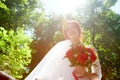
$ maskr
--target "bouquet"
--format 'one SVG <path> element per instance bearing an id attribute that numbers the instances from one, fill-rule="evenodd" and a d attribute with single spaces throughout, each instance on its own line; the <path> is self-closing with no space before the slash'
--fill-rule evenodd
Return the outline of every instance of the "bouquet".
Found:
<path id="1" fill-rule="evenodd" d="M 66 53 L 66 56 L 64 57 L 68 58 L 71 64 L 70 66 L 74 67 L 79 66 L 84 66 L 89 68 L 89 66 L 90 68 L 92 64 L 95 60 L 96 62 L 97 57 L 96 57 L 95 53 L 92 48 L 85 47 L 84 45 L 79 45 L 75 48 L 71 47 Z M 73 75 L 75 79 L 75 80 L 79 80 L 76 78 L 78 78 L 73 71 Z"/>

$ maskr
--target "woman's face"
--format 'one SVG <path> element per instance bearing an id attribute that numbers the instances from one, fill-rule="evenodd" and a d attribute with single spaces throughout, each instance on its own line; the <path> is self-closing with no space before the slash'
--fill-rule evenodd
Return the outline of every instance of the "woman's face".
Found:
<path id="1" fill-rule="evenodd" d="M 69 39 L 72 40 L 79 39 L 80 37 L 80 32 L 76 26 L 75 24 L 71 23 L 72 24 L 67 24 L 66 29 L 66 33 Z"/>

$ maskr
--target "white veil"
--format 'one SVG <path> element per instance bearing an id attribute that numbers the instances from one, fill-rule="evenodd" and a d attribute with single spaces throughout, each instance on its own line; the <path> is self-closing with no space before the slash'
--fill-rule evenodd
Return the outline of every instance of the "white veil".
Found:
<path id="1" fill-rule="evenodd" d="M 75 68 L 69 67 L 70 63 L 66 58 L 64 59 L 63 59 L 67 50 L 69 49 L 71 44 L 70 40 L 64 40 L 66 41 L 62 41 L 56 44 L 46 55 L 42 60 L 35 68 L 26 78 L 25 80 L 35 80 L 37 78 L 39 80 L 74 80 L 72 76 L 72 74 L 71 74 L 74 69 Z"/>

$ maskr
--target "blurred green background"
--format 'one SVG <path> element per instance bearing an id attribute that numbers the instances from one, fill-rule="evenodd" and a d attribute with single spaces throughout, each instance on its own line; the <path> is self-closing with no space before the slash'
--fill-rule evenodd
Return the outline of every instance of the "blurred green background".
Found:
<path id="1" fill-rule="evenodd" d="M 111 10 L 111 7 L 114 6 L 117 1 L 118 0 L 85 0 L 88 2 L 87 3 L 83 8 L 80 4 L 76 9 L 76 10 L 75 14 L 69 12 L 69 13 L 64 14 L 52 12 L 47 12 L 44 7 L 45 4 L 44 4 L 42 0 L 0 0 L 0 71 L 4 71 L 15 78 L 19 80 L 23 80 L 34 68 L 44 56 L 51 48 L 53 46 L 58 42 L 62 40 L 64 40 L 64 38 L 62 34 L 62 27 L 65 21 L 68 20 L 75 20 L 79 21 L 82 27 L 83 33 L 83 43 L 87 45 L 92 45 L 96 47 L 100 61 L 102 69 L 102 73 L 103 77 L 102 80 L 119 80 L 120 78 L 120 61 L 120 14 L 118 14 Z"/>

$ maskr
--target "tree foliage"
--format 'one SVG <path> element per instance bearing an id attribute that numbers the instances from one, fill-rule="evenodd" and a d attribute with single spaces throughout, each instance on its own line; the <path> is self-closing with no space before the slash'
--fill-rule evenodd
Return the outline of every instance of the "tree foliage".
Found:
<path id="1" fill-rule="evenodd" d="M 12 76 L 16 78 L 17 79 L 19 79 L 23 77 L 22 74 L 26 72 L 28 72 L 28 71 L 27 67 L 30 62 L 31 58 L 31 51 L 29 47 L 29 45 L 31 41 L 27 35 L 25 35 L 23 29 L 18 29 L 17 33 L 12 30 L 9 31 L 4 29 L 5 28 L 0 27 L 0 70 L 2 70 L 8 73 Z"/>
<path id="2" fill-rule="evenodd" d="M 116 80 L 120 79 L 119 75 L 120 69 L 118 68 L 120 65 L 118 62 L 120 59 L 120 53 L 119 55 L 120 47 L 119 49 L 120 41 L 119 43 L 120 36 L 119 38 L 120 30 L 120 16 L 119 14 L 115 14 L 112 10 L 111 12 L 110 8 L 113 4 L 114 5 L 117 0 L 99 0 L 93 0 L 89 2 L 86 7 L 78 9 L 78 15 L 76 17 L 81 23 L 85 30 L 89 32 L 84 35 L 89 36 L 88 38 L 84 38 L 86 39 L 88 43 L 92 43 L 97 49 L 99 54 L 99 57 L 101 62 L 103 78 L 101 79 L 106 80 L 111 80 L 116 79 Z M 90 8 L 85 8 L 88 7 Z M 84 42 L 86 42 L 85 40 Z"/>
<path id="3" fill-rule="evenodd" d="M 120 60 L 120 55 L 119 50 L 120 52 L 120 45 L 119 47 L 120 43 L 119 41 L 120 39 L 119 35 L 120 33 L 120 15 L 118 15 L 113 12 L 108 10 L 108 11 L 103 12 L 101 15 L 100 20 L 101 18 L 103 19 L 101 23 L 103 24 L 99 24 L 99 25 L 96 30 L 99 31 L 96 33 L 100 34 L 101 34 L 101 35 L 100 39 L 96 40 L 96 47 L 98 47 L 100 54 L 101 52 L 100 56 L 102 65 L 103 75 L 103 77 L 106 79 L 120 79 L 120 77 L 118 76 L 120 73 L 119 74 L 120 70 L 118 67 L 120 66 L 120 63 L 119 65 L 118 60 Z M 108 67 L 109 64 L 110 64 L 112 65 Z"/>
<path id="4" fill-rule="evenodd" d="M 0 0 L 0 26 L 2 26 L 2 28 L 0 30 L 0 49 L 0 61 L 1 65 L 0 66 L 0 70 L 4 70 L 5 71 L 14 77 L 18 79 L 22 78 L 22 74 L 27 72 L 26 71 L 28 70 L 27 67 L 31 60 L 31 49 L 29 48 L 30 40 L 24 33 L 27 29 L 27 33 L 31 34 L 30 31 L 31 30 L 33 30 L 33 27 L 36 22 L 41 23 L 38 21 L 44 21 L 44 17 L 43 19 L 44 14 L 42 6 L 42 4 L 41 0 L 37 1 L 39 0 Z M 42 20 L 38 20 L 39 16 Z M 39 6 L 38 4 L 39 2 Z"/>
<path id="5" fill-rule="evenodd" d="M 17 30 L 18 27 L 25 27 L 29 25 L 30 23 L 31 25 L 31 16 L 32 12 L 37 6 L 37 0 L 1 0 L 0 3 L 1 4 L 3 5 L 0 5 L 0 26 L 4 27 L 6 29 L 10 29 Z"/>
<path id="6" fill-rule="evenodd" d="M 39 20 L 39 22 L 36 21 L 38 20 L 35 21 L 34 28 L 34 37 L 33 37 L 34 39 L 31 44 L 31 48 L 35 51 L 32 52 L 33 55 L 31 56 L 33 56 L 32 61 L 30 65 L 30 69 L 32 70 L 39 62 L 48 51 L 55 43 L 57 41 L 54 41 L 54 36 L 55 32 L 60 30 L 62 25 L 63 17 L 63 16 L 55 14 L 49 14 L 51 15 L 47 15 L 44 19 L 40 17 L 37 16 L 37 17 Z"/>

